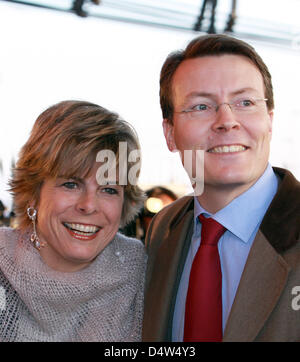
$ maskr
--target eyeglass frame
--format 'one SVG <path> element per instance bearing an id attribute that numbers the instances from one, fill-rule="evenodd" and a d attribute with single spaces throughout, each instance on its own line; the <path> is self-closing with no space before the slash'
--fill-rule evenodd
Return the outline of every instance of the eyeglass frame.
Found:
<path id="1" fill-rule="evenodd" d="M 228 105 L 233 113 L 232 106 L 238 103 L 239 102 L 248 100 L 258 102 L 258 101 L 262 101 L 266 102 L 269 100 L 266 98 L 256 98 L 254 99 L 240 99 L 236 101 L 232 102 L 223 102 L 219 104 L 212 104 L 208 105 L 204 103 L 206 106 L 210 106 L 212 107 L 210 108 L 215 110 L 215 114 L 217 114 L 218 110 L 219 110 L 220 106 L 225 105 L 225 104 Z M 201 113 L 201 110 L 196 110 L 192 108 L 188 108 L 181 111 L 174 111 L 174 113 L 185 114 L 189 114 L 195 112 L 199 114 Z M 199 105 L 198 103 L 195 107 L 198 105 Z"/>

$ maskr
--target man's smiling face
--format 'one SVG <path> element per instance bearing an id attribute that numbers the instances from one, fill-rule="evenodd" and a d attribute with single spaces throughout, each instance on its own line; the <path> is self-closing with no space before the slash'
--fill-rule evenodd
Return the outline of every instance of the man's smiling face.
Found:
<path id="1" fill-rule="evenodd" d="M 175 111 L 172 122 L 165 119 L 163 123 L 164 131 L 168 146 L 171 151 L 179 150 L 183 154 L 184 150 L 204 150 L 204 188 L 238 187 L 243 192 L 254 184 L 264 171 L 268 162 L 272 129 L 272 121 L 273 113 L 267 109 L 265 101 L 265 90 L 262 76 L 257 68 L 250 60 L 243 56 L 226 54 L 219 56 L 208 56 L 189 59 L 182 62 L 177 69 L 172 80 L 172 98 Z M 188 113 L 180 113 L 184 110 L 190 109 L 202 103 L 221 104 L 209 119 L 196 119 L 189 117 Z M 233 112 L 228 104 L 239 99 L 250 99 L 262 99 L 255 113 L 245 113 Z"/>

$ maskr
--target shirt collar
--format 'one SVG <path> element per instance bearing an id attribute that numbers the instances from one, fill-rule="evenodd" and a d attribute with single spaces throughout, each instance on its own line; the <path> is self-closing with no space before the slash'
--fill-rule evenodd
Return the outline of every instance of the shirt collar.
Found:
<path id="1" fill-rule="evenodd" d="M 278 180 L 270 164 L 269 163 L 266 169 L 262 176 L 258 179 L 256 183 L 245 192 L 236 198 L 230 203 L 216 213 L 215 214 L 211 214 L 204 209 L 199 203 L 198 199 L 195 196 L 194 209 L 194 223 L 195 227 L 199 223 L 198 216 L 203 212 L 223 225 L 227 229 L 243 241 L 247 243 L 256 228 L 261 222 L 267 209 L 271 202 L 278 188 Z"/>

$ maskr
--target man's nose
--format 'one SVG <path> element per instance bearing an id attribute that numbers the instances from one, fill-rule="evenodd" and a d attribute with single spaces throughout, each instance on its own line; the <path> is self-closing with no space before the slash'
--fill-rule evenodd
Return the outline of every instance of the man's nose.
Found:
<path id="1" fill-rule="evenodd" d="M 240 128 L 240 124 L 231 108 L 230 104 L 228 103 L 220 103 L 216 108 L 216 116 L 214 122 L 212 126 L 215 132 L 224 132 L 228 131 L 232 129 L 238 129 Z"/>

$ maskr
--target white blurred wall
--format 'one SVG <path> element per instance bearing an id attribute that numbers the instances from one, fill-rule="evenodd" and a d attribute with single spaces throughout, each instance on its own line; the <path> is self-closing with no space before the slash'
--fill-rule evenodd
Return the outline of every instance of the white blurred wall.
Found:
<path id="1" fill-rule="evenodd" d="M 143 158 L 141 180 L 142 185 L 163 184 L 184 193 L 188 188 L 188 180 L 180 164 L 178 154 L 171 154 L 166 147 L 161 126 L 161 112 L 159 107 L 158 84 L 160 68 L 168 53 L 183 46 L 197 34 L 190 32 L 171 31 L 92 18 L 83 19 L 71 14 L 62 13 L 25 6 L 0 2 L 0 158 L 3 163 L 3 172 L 0 171 L 0 199 L 10 208 L 12 199 L 6 190 L 12 158 L 16 159 L 20 148 L 24 143 L 37 116 L 46 108 L 52 104 L 65 99 L 81 99 L 91 101 L 117 112 L 134 125 L 140 137 Z M 298 87 L 300 83 L 300 49 L 282 48 L 251 41 L 268 65 L 273 77 L 276 104 L 271 155 L 271 161 L 274 165 L 289 168 L 300 180 L 300 171 L 298 139 L 300 132 L 300 107 Z"/>

